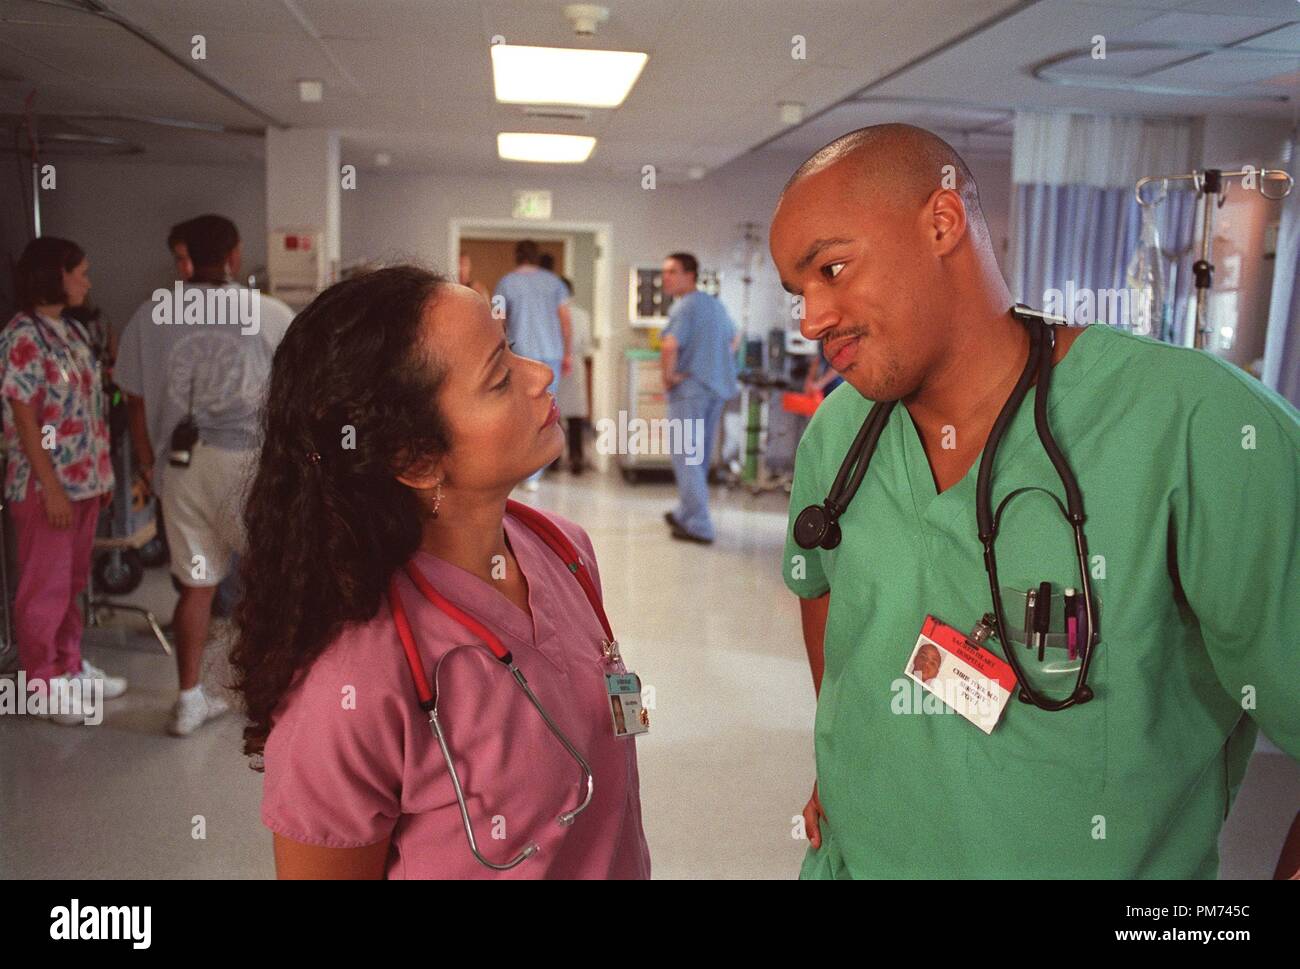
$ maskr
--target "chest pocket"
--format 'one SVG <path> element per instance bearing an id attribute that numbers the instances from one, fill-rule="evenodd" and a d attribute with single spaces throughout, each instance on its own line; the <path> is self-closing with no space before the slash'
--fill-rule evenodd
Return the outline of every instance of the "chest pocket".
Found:
<path id="1" fill-rule="evenodd" d="M 1093 700 L 1058 711 L 1047 711 L 1018 699 L 1020 691 L 1009 701 L 1000 722 L 990 736 L 973 729 L 967 736 L 967 763 L 971 770 L 1031 780 L 1049 797 L 1053 792 L 1100 792 L 1104 786 L 1107 756 L 1107 651 L 1105 639 L 1105 607 L 1094 580 L 1092 587 L 1100 618 L 1098 628 L 1102 637 L 1093 648 L 1087 683 L 1095 693 Z M 1070 695 L 1077 678 L 1079 660 L 1070 661 L 1066 650 L 1049 644 L 1040 662 L 1037 651 L 1016 640 L 1026 625 L 1026 593 L 1045 581 L 1053 585 L 1052 630 L 1064 629 L 1062 590 L 1072 587 L 1079 593 L 1081 584 L 1071 529 L 1050 497 L 1040 492 L 1028 492 L 1007 505 L 996 548 L 1005 617 L 1013 642 L 1003 647 L 993 642 L 992 649 L 1004 658 L 1011 649 L 1035 693 L 1056 699 Z M 1059 634 L 1054 634 L 1048 643 L 1059 642 Z"/>
<path id="2" fill-rule="evenodd" d="M 1021 701 L 1017 696 L 1010 700 L 1001 720 L 990 736 L 972 727 L 967 733 L 967 764 L 972 771 L 992 772 L 998 775 L 1031 779 L 1048 795 L 1064 792 L 1101 792 L 1104 788 L 1107 760 L 1107 701 L 1104 686 L 1107 659 L 1104 649 L 1094 651 L 1088 679 L 1096 694 L 1093 700 L 1061 711 L 1046 711 Z M 1067 684 L 1052 690 L 1052 695 L 1066 695 L 1075 680 L 1070 672 Z"/>

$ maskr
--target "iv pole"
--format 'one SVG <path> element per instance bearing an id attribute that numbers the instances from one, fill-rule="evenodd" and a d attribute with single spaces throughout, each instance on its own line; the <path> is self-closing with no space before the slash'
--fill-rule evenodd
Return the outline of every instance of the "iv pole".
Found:
<path id="1" fill-rule="evenodd" d="M 741 444 L 741 454 L 738 471 L 734 469 L 728 484 L 733 486 L 747 480 L 752 495 L 787 487 L 783 478 L 769 475 L 764 460 L 767 444 L 768 427 L 767 410 L 769 391 L 761 388 L 756 395 L 752 395 L 750 385 L 745 383 L 742 389 L 742 412 L 745 416 L 746 424 Z M 745 222 L 740 224 L 741 238 L 735 248 L 737 259 L 742 265 L 742 302 L 738 352 L 743 353 L 748 337 L 751 309 L 751 293 L 754 281 L 755 263 L 762 241 L 758 223 Z M 760 369 L 765 370 L 768 362 L 770 333 L 764 331 L 761 336 L 762 358 Z"/>
<path id="2" fill-rule="evenodd" d="M 1266 199 L 1279 200 L 1288 196 L 1293 189 L 1294 181 L 1291 175 L 1280 169 L 1247 169 L 1226 172 L 1215 168 L 1175 175 L 1145 176 L 1137 181 L 1134 191 L 1137 203 L 1141 206 L 1156 206 L 1166 197 L 1169 182 L 1187 182 L 1197 193 L 1201 207 L 1200 257 L 1191 265 L 1195 281 L 1195 348 L 1208 349 L 1210 345 L 1210 329 L 1207 322 L 1209 293 L 1212 287 L 1212 235 L 1214 211 L 1225 203 L 1229 179 L 1237 178 L 1259 178 L 1259 191 Z M 1143 197 L 1143 188 L 1153 182 L 1160 182 L 1160 194 L 1149 201 Z M 1285 182 L 1284 187 L 1280 194 L 1269 194 L 1265 187 L 1269 180 Z"/>

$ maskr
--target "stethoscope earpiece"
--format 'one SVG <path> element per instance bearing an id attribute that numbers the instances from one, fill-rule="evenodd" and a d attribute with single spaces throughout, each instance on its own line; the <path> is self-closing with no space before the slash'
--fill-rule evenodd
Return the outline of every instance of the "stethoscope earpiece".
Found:
<path id="1" fill-rule="evenodd" d="M 837 520 L 856 495 L 880 436 L 896 403 L 896 401 L 875 402 L 864 421 L 842 463 L 827 497 L 821 504 L 808 506 L 797 516 L 793 530 L 794 539 L 802 548 L 832 550 L 842 542 L 842 532 Z"/>

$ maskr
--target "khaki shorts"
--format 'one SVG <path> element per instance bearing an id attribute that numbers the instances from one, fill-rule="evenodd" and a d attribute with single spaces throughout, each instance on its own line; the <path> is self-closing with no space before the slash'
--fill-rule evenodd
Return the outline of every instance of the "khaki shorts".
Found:
<path id="1" fill-rule="evenodd" d="M 165 465 L 162 499 L 166 535 L 170 551 L 171 573 L 186 587 L 210 587 L 218 585 L 230 571 L 232 556 L 246 549 L 243 521 L 244 503 L 256 464 L 257 450 L 227 450 L 199 442 L 194 446 L 190 466 L 182 468 Z"/>

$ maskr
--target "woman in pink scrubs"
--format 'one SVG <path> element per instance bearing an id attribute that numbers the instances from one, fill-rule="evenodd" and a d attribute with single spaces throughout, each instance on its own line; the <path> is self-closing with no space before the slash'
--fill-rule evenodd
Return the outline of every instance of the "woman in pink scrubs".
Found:
<path id="1" fill-rule="evenodd" d="M 3 490 L 17 535 L 19 579 L 15 603 L 17 647 L 28 686 L 52 699 L 100 680 L 105 698 L 116 697 L 126 690 L 126 679 L 107 675 L 81 657 L 82 615 L 78 600 L 90 573 L 95 530 L 101 509 L 109 503 L 114 483 L 100 365 L 87 332 L 65 310 L 82 305 L 91 287 L 85 254 L 73 241 L 44 236 L 27 244 L 14 271 L 19 312 L 0 330 L 0 395 L 3 399 L 1 457 L 8 456 Z M 56 723 L 71 725 L 89 722 L 81 712 L 51 710 L 46 702 L 43 713 Z"/>
<path id="2" fill-rule="evenodd" d="M 625 669 L 602 656 L 603 629 L 582 588 L 553 550 L 505 509 L 512 488 L 561 454 L 565 438 L 549 393 L 550 368 L 512 354 L 486 300 L 473 291 L 411 266 L 369 273 L 329 288 L 296 318 L 275 356 L 266 410 L 264 443 L 245 513 L 250 548 L 241 569 L 245 592 L 237 613 L 240 635 L 232 660 L 249 715 L 244 751 L 265 761 L 262 822 L 272 830 L 279 877 L 464 878 L 647 878 L 651 868 L 641 820 L 635 739 L 617 736 L 604 674 Z M 497 872 L 476 861 L 467 841 L 450 773 L 419 699 L 387 597 L 395 573 L 395 586 L 429 677 L 442 657 L 438 709 L 481 853 L 502 864 L 534 841 L 540 850 L 509 871 Z M 445 600 L 499 637 L 556 725 L 590 764 L 595 786 L 591 804 L 567 827 L 555 817 L 581 802 L 586 790 L 580 769 L 482 640 L 427 599 L 403 571 L 409 562 Z M 593 546 L 582 528 L 547 512 L 588 565 L 599 589 Z"/>

